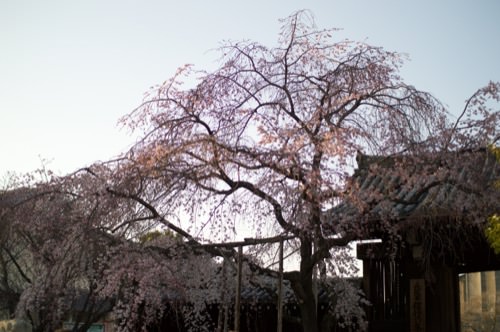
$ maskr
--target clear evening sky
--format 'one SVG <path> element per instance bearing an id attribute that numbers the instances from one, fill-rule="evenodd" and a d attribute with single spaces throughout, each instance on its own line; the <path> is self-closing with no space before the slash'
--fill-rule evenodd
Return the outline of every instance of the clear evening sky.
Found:
<path id="1" fill-rule="evenodd" d="M 408 83 L 430 92 L 449 106 L 452 113 L 459 114 L 465 99 L 490 80 L 500 81 L 500 0 L 421 0 L 417 1 L 395 0 L 321 0 L 307 1 L 285 0 L 199 0 L 135 0 L 0 0 L 0 182 L 8 171 L 25 172 L 41 167 L 41 159 L 48 160 L 48 166 L 62 175 L 96 161 L 109 159 L 126 150 L 135 141 L 131 134 L 117 125 L 117 120 L 138 105 L 148 88 L 169 78 L 178 66 L 191 62 L 198 69 L 215 68 L 218 54 L 213 51 L 224 40 L 252 39 L 270 46 L 275 45 L 279 28 L 278 20 L 300 9 L 310 9 L 315 16 L 318 28 L 334 27 L 344 29 L 334 38 L 359 40 L 391 50 L 409 54 L 411 60 L 405 64 L 402 73 Z"/>

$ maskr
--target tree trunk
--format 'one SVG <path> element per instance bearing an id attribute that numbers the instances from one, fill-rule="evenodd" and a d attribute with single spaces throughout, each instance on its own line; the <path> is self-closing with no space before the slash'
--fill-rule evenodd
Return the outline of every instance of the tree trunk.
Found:
<path id="1" fill-rule="evenodd" d="M 318 327 L 317 310 L 316 305 L 316 301 L 313 293 L 311 288 L 311 292 L 308 292 L 307 296 L 303 300 L 299 307 L 300 307 L 302 321 L 303 331 L 306 332 L 319 332 Z"/>
<path id="2" fill-rule="evenodd" d="M 291 285 L 297 298 L 301 314 L 302 327 L 304 332 L 319 332 L 318 325 L 317 308 L 316 297 L 313 288 L 313 266 L 311 258 L 312 258 L 312 243 L 307 239 L 302 239 L 300 251 L 301 255 L 300 271 L 298 276 L 295 280 L 291 280 Z"/>

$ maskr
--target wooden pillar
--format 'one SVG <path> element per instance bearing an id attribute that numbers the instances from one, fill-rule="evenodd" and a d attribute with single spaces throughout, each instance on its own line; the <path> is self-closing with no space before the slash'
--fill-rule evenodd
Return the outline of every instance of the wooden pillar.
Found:
<path id="1" fill-rule="evenodd" d="M 426 285 L 424 279 L 410 279 L 410 301 L 409 305 L 410 309 L 409 311 L 410 315 L 410 332 L 426 332 Z"/>
<path id="2" fill-rule="evenodd" d="M 466 305 L 465 288 L 466 274 L 464 274 L 459 277 L 459 291 L 460 311 L 460 315 L 463 319 L 466 309 Z"/>
<path id="3" fill-rule="evenodd" d="M 459 294 L 458 275 L 454 268 L 438 263 L 431 266 L 432 272 L 434 277 L 433 280 L 428 282 L 426 286 L 426 332 L 439 332 L 443 331 L 452 332 L 456 332 L 460 331 L 460 321 Z"/>
<path id="4" fill-rule="evenodd" d="M 238 254 L 237 275 L 237 279 L 235 305 L 234 329 L 234 332 L 240 332 L 240 317 L 241 313 L 240 308 L 241 294 L 242 272 L 242 261 L 243 257 L 242 252 L 242 246 L 238 246 Z"/>
<path id="5" fill-rule="evenodd" d="M 278 286 L 277 313 L 277 332 L 282 332 L 283 310 L 283 255 L 283 240 L 281 240 L 279 244 L 279 277 Z"/>
<path id="6" fill-rule="evenodd" d="M 226 292 L 221 292 L 221 303 L 219 307 L 217 327 L 216 332 L 229 332 L 229 304 L 228 306 L 229 298 Z M 224 258 L 222 264 L 222 288 L 223 290 L 227 288 L 227 265 L 226 258 Z"/>

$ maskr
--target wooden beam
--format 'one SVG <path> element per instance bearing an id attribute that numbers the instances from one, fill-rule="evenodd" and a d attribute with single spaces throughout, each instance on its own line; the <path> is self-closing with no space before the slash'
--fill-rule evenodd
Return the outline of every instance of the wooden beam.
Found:
<path id="1" fill-rule="evenodd" d="M 276 243 L 282 241 L 289 240 L 295 238 L 295 236 L 283 236 L 279 235 L 279 236 L 270 237 L 266 238 L 246 238 L 242 241 L 215 243 L 199 244 L 195 244 L 196 247 L 208 248 L 212 247 L 231 248 L 251 245 L 271 243 Z"/>

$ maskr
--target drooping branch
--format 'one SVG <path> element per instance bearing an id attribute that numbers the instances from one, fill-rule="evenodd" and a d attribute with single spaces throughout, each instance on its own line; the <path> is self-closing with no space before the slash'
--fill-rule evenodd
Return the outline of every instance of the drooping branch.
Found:
<path id="1" fill-rule="evenodd" d="M 266 239 L 247 239 L 241 243 L 209 244 L 204 244 L 195 239 L 193 236 L 181 228 L 173 224 L 167 220 L 159 213 L 155 207 L 137 195 L 122 193 L 108 187 L 107 191 L 111 194 L 117 197 L 134 200 L 149 210 L 152 216 L 168 228 L 188 240 L 182 246 L 183 248 L 188 250 L 193 253 L 197 253 L 200 249 L 204 252 L 215 257 L 230 257 L 234 259 L 238 258 L 238 253 L 234 248 L 240 245 L 244 245 L 268 243 L 273 243 L 283 239 L 290 239 L 294 237 L 287 236 L 279 236 Z M 267 275 L 276 275 L 276 271 L 268 268 L 264 268 L 257 264 L 252 259 L 244 258 L 245 262 L 249 265 L 251 269 L 260 273 Z M 156 249 L 170 257 L 175 254 L 171 249 L 156 247 Z"/>
<path id="2" fill-rule="evenodd" d="M 150 204 L 140 197 L 134 194 L 129 194 L 117 191 L 109 187 L 105 189 L 111 194 L 117 197 L 128 199 L 135 201 L 140 204 L 148 210 L 150 211 L 152 219 L 156 219 L 160 221 L 164 225 L 171 230 L 187 239 L 189 241 L 193 242 L 197 242 L 192 235 L 187 232 L 181 228 L 173 224 L 164 218 L 155 208 L 155 207 Z"/>
<path id="3" fill-rule="evenodd" d="M 8 248 L 4 247 L 3 246 L 3 251 L 9 256 L 10 260 L 14 265 L 16 268 L 16 269 L 20 275 L 26 282 L 31 283 L 32 281 L 30 277 L 26 274 L 24 270 L 19 264 L 16 257 L 14 256 Z"/>

